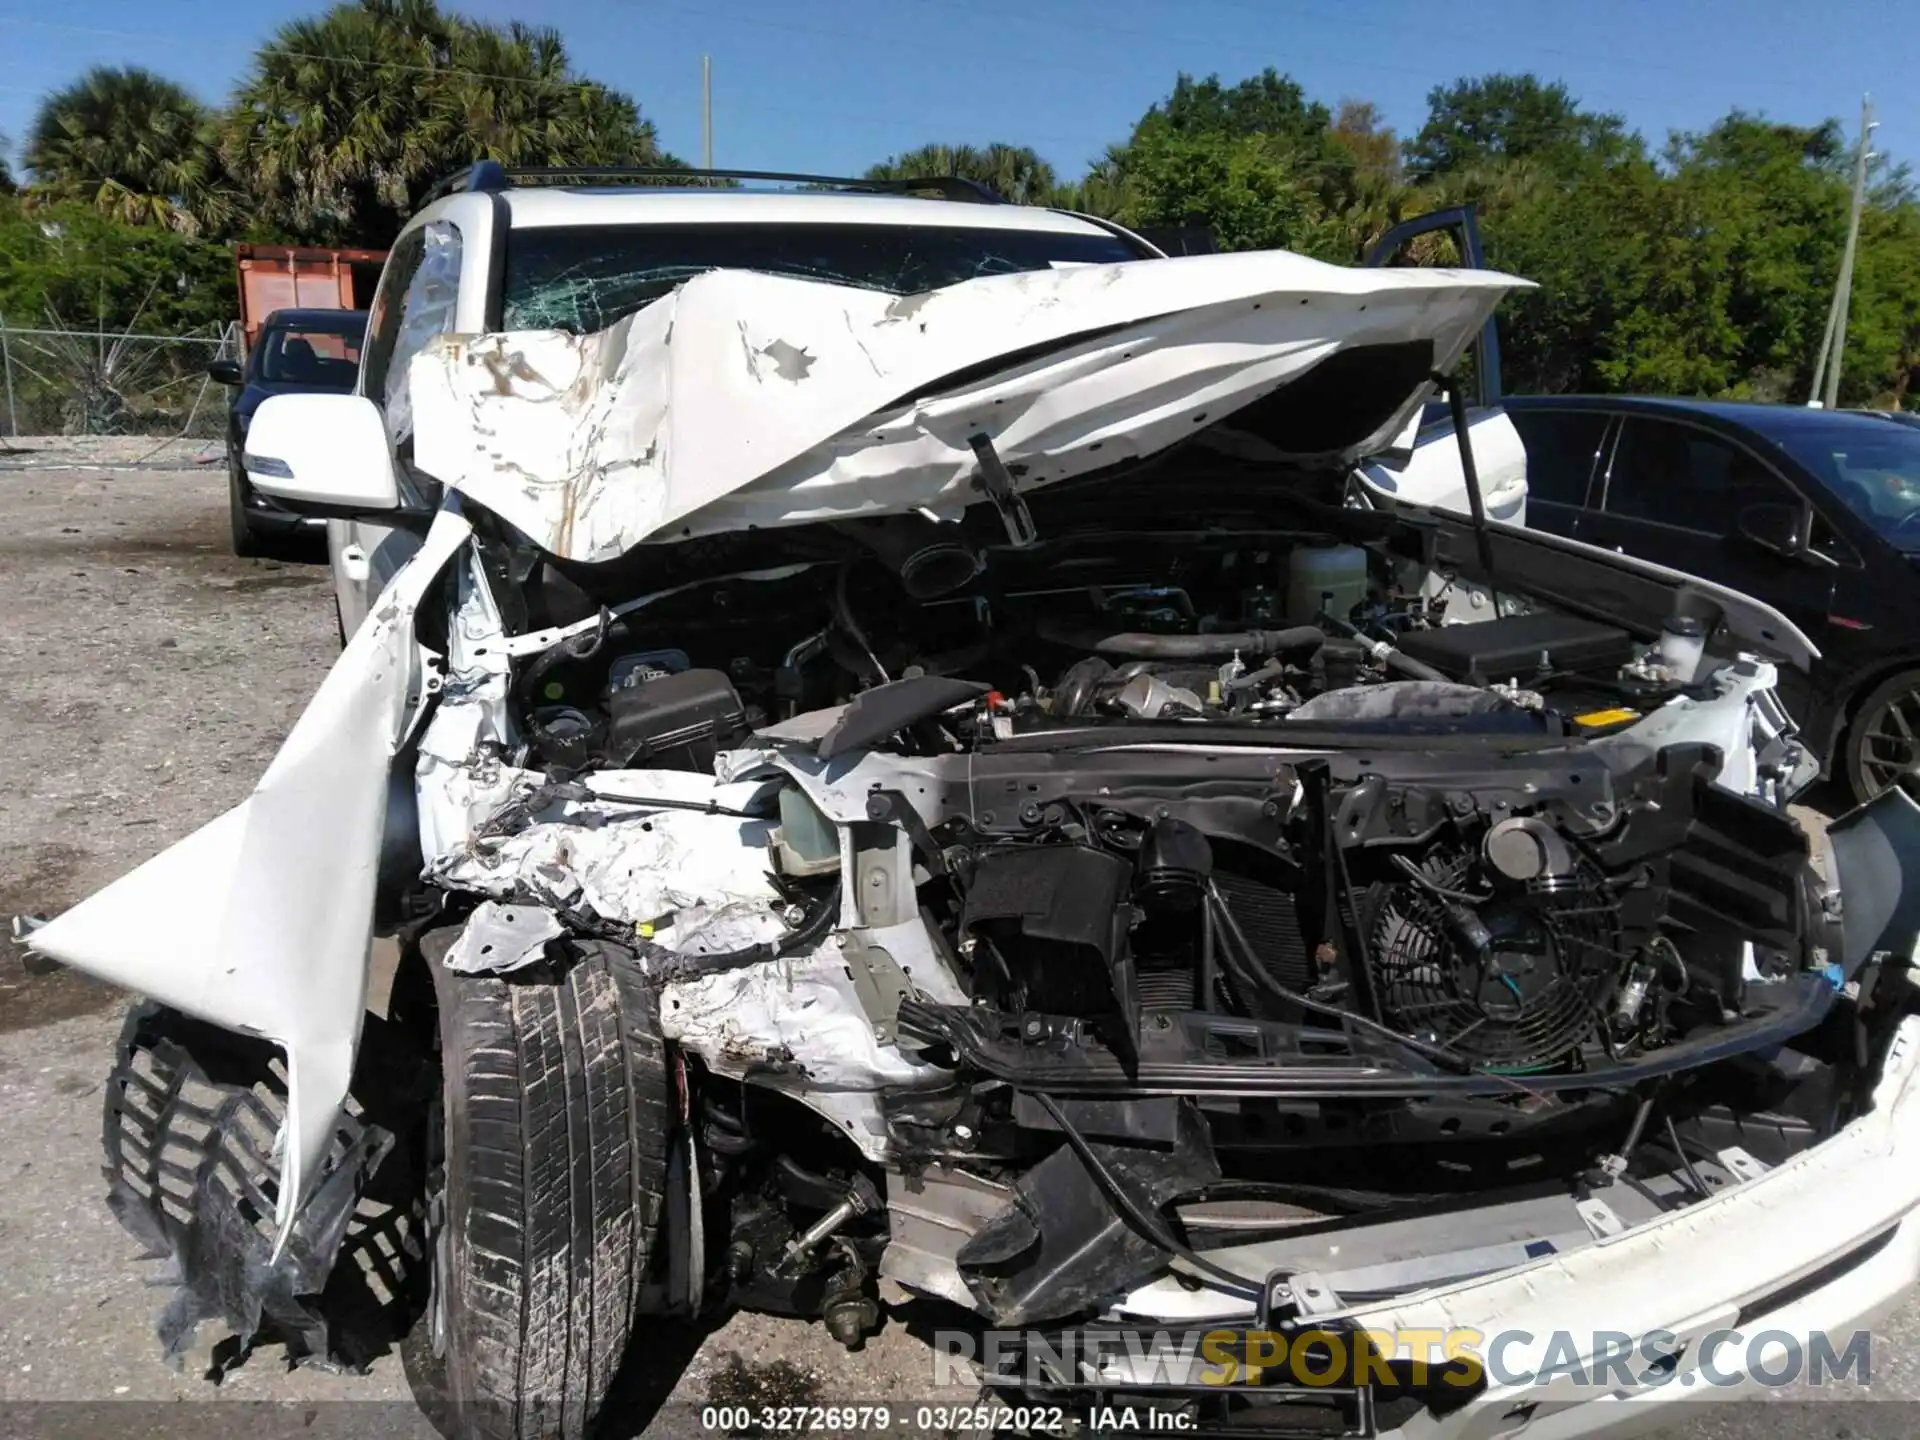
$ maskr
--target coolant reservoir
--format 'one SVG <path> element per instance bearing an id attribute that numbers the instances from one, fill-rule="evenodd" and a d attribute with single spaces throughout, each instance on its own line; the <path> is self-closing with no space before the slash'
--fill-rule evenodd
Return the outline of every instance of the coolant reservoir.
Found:
<path id="1" fill-rule="evenodd" d="M 782 872 L 791 876 L 813 876 L 832 873 L 840 867 L 838 831 L 802 790 L 790 784 L 780 790 L 778 799 L 781 822 L 776 839 L 777 864 Z"/>
<path id="2" fill-rule="evenodd" d="M 1311 624 L 1322 610 L 1343 621 L 1352 610 L 1366 600 L 1368 593 L 1368 553 L 1358 546 L 1320 546 L 1295 548 L 1288 558 L 1287 619 L 1294 624 Z"/>

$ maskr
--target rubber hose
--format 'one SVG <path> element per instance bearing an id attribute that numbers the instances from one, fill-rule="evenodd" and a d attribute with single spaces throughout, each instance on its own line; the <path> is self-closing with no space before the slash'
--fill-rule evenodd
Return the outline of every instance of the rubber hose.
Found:
<path id="1" fill-rule="evenodd" d="M 1453 678 L 1440 670 L 1397 649 L 1390 647 L 1378 657 L 1386 667 L 1412 679 L 1450 683 L 1456 683 Z"/>
<path id="2" fill-rule="evenodd" d="M 1353 624 L 1334 617 L 1325 617 L 1344 638 L 1355 640 L 1364 646 L 1387 668 L 1412 679 L 1454 683 L 1453 678 L 1438 669 L 1383 642 L 1368 641 Z"/>
<path id="3" fill-rule="evenodd" d="M 1268 654 L 1316 649 L 1325 643 L 1326 633 L 1318 626 L 1300 626 L 1283 629 L 1184 635 L 1165 635 L 1142 632 L 1105 633 L 1099 628 L 1042 617 L 1036 628 L 1041 637 L 1057 644 L 1101 654 L 1153 660 L 1229 659 L 1236 653 Z"/>

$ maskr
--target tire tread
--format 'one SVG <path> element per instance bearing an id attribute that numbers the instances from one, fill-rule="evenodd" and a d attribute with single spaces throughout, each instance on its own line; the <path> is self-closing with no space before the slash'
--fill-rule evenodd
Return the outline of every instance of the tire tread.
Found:
<path id="1" fill-rule="evenodd" d="M 506 1440 L 587 1435 L 626 1352 L 663 1205 L 669 1079 L 651 994 L 637 976 L 621 976 L 622 960 L 590 948 L 557 982 L 543 983 L 439 973 L 448 1132 L 448 1215 L 455 1261 L 449 1285 L 449 1387 L 471 1433 Z"/>

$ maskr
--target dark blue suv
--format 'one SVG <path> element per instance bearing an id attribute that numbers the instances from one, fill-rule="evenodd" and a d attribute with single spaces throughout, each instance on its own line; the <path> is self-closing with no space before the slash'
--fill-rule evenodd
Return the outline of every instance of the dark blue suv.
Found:
<path id="1" fill-rule="evenodd" d="M 325 524 L 283 510 L 255 492 L 247 480 L 242 460 L 250 418 L 263 400 L 273 395 L 301 392 L 351 392 L 356 383 L 368 312 L 331 309 L 283 309 L 268 315 L 245 361 L 218 360 L 207 367 L 210 378 L 238 388 L 230 406 L 227 431 L 230 525 L 234 554 L 251 557 L 282 549 L 309 530 L 317 536 Z"/>

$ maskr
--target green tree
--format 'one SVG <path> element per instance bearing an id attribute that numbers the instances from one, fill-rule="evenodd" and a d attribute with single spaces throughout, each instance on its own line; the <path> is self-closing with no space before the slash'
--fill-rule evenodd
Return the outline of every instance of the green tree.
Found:
<path id="1" fill-rule="evenodd" d="M 1172 93 L 1150 110 L 1135 129 L 1160 123 L 1176 134 L 1206 133 L 1238 136 L 1261 135 L 1287 142 L 1305 152 L 1318 152 L 1333 118 L 1325 105 L 1308 100 L 1298 83 L 1270 67 L 1228 88 L 1216 74 L 1198 82 L 1184 72 L 1178 75 Z"/>
<path id="2" fill-rule="evenodd" d="M 16 185 L 9 167 L 9 153 L 11 149 L 11 142 L 4 132 L 0 132 L 0 196 L 10 195 L 16 192 Z"/>
<path id="3" fill-rule="evenodd" d="M 1407 165 L 1418 176 L 1431 176 L 1470 169 L 1489 161 L 1535 158 L 1555 167 L 1591 154 L 1610 158 L 1631 147 L 1624 121 L 1619 115 L 1584 111 L 1562 83 L 1545 83 L 1532 74 L 1493 74 L 1476 78 L 1464 78 L 1428 92 L 1429 116 L 1419 133 L 1406 146 Z"/>
<path id="4" fill-rule="evenodd" d="M 1370 101 L 1341 100 L 1326 135 L 1330 155 L 1344 158 L 1344 162 L 1324 166 L 1317 181 L 1327 213 L 1328 258 L 1357 260 L 1391 227 L 1418 210 L 1419 199 L 1407 183 L 1398 138 Z"/>
<path id="5" fill-rule="evenodd" d="M 1909 198 L 1875 208 L 1864 214 L 1841 382 L 1842 401 L 1906 408 L 1920 382 L 1920 208 Z"/>
<path id="6" fill-rule="evenodd" d="M 1353 190 L 1363 162 L 1354 149 L 1334 139 L 1332 111 L 1307 97 L 1298 83 L 1270 67 L 1229 87 L 1214 75 L 1200 81 L 1181 73 L 1171 93 L 1141 116 L 1125 146 L 1113 147 L 1077 189 L 1084 208 L 1141 226 L 1194 226 L 1208 228 L 1222 249 L 1287 248 L 1348 260 L 1354 239 L 1336 215 Z"/>
<path id="7" fill-rule="evenodd" d="M 32 175 L 31 192 L 41 202 L 82 201 L 117 219 L 158 225 L 189 234 L 224 224 L 232 209 L 213 150 L 212 114 L 179 85 L 139 66 L 120 68 L 100 66 L 43 99 L 29 131 L 22 160 Z"/>
<path id="8" fill-rule="evenodd" d="M 981 146 L 935 144 L 922 146 L 870 167 L 865 174 L 866 179 L 885 180 L 951 176 L 982 183 L 1016 204 L 1050 204 L 1061 187 L 1053 168 L 1031 148 L 1000 143 Z"/>
<path id="9" fill-rule="evenodd" d="M 1654 388 L 1765 399 L 1804 398 L 1845 233 L 1851 169 L 1837 124 L 1804 127 L 1783 125 L 1735 111 L 1704 133 L 1675 136 L 1666 148 L 1663 198 L 1666 216 L 1657 233 L 1651 301 L 1646 315 L 1629 315 L 1626 331 L 1610 341 L 1605 377 L 1621 388 Z"/>
<path id="10" fill-rule="evenodd" d="M 556 32 L 515 24 L 502 29 L 442 11 L 433 0 L 359 0 L 335 5 L 318 17 L 289 22 L 264 44 L 232 100 L 221 146 L 229 166 L 248 177 L 254 203 L 265 222 L 298 237 L 330 243 L 388 245 L 434 180 L 478 159 L 491 158 L 523 164 L 677 163 L 660 151 L 653 128 L 630 98 L 576 74 Z"/>
<path id="11" fill-rule="evenodd" d="M 1127 220 L 1142 226 L 1203 226 L 1223 250 L 1287 248 L 1311 250 L 1317 247 L 1324 218 L 1312 188 L 1302 181 L 1295 149 L 1282 138 L 1259 133 L 1231 134 L 1177 129 L 1151 118 L 1135 131 L 1124 171 L 1130 194 Z"/>
<path id="12" fill-rule="evenodd" d="M 450 169 L 470 158 L 492 158 L 509 164 L 606 166 L 680 163 L 660 151 L 654 127 L 629 96 L 577 76 L 559 32 L 511 21 L 504 29 L 457 18 L 453 23 L 445 74 L 437 79 L 430 96 L 430 128 L 424 144 L 431 151 L 454 159 Z"/>
<path id="13" fill-rule="evenodd" d="M 105 215 L 84 201 L 40 201 L 30 206 L 19 196 L 0 198 L 0 314 L 23 326 L 59 324 L 113 332 L 131 327 L 151 334 L 217 330 L 231 318 L 234 304 L 232 258 L 225 246 L 147 224 L 133 224 Z"/>
<path id="14" fill-rule="evenodd" d="M 1057 185 L 1051 203 L 1060 208 L 1124 222 L 1137 209 L 1136 198 L 1127 174 L 1127 147 L 1110 144 L 1101 157 L 1091 163 L 1085 175 L 1074 183 Z"/>

